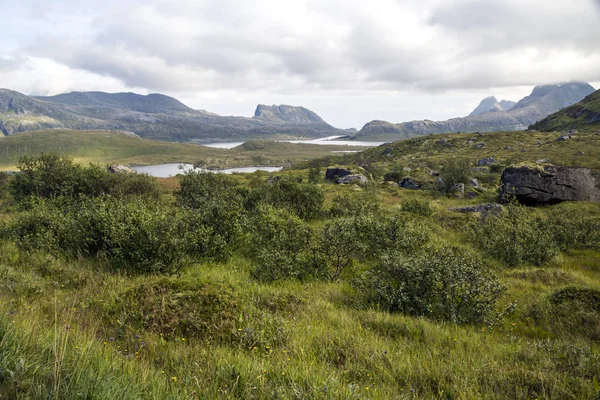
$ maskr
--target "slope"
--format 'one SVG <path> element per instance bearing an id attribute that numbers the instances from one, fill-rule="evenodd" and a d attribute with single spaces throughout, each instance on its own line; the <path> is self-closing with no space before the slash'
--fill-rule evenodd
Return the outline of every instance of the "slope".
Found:
<path id="1" fill-rule="evenodd" d="M 600 128 L 600 89 L 585 98 L 582 101 L 550 115 L 542 120 L 537 122 L 528 128 L 532 130 L 547 131 L 555 131 L 569 129 L 583 129 Z"/>

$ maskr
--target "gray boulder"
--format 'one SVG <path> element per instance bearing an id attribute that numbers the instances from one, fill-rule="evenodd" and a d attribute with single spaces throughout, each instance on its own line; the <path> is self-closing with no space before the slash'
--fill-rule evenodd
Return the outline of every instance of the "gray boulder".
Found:
<path id="1" fill-rule="evenodd" d="M 481 188 L 481 187 L 477 179 L 473 178 L 470 178 L 469 181 L 469 185 L 475 188 Z"/>
<path id="2" fill-rule="evenodd" d="M 487 158 L 480 159 L 477 164 L 479 166 L 487 166 L 496 163 L 496 161 L 494 157 L 485 157 Z"/>
<path id="3" fill-rule="evenodd" d="M 454 193 L 457 197 L 461 197 L 464 196 L 465 190 L 465 185 L 462 183 L 456 183 L 458 184 L 454 184 L 450 189 L 450 192 Z"/>
<path id="4" fill-rule="evenodd" d="M 565 141 L 571 139 L 571 135 L 569 134 L 564 134 L 566 135 L 562 135 L 557 138 L 557 141 Z"/>
<path id="5" fill-rule="evenodd" d="M 344 168 L 335 167 L 333 168 L 327 168 L 325 176 L 325 180 L 328 181 L 335 181 L 340 178 L 350 175 L 352 175 L 352 171 L 349 170 Z"/>
<path id="6" fill-rule="evenodd" d="M 129 167 L 122 165 L 112 164 L 107 167 L 107 170 L 112 173 L 130 173 L 134 171 L 129 168 Z"/>
<path id="7" fill-rule="evenodd" d="M 363 175 L 357 174 L 353 174 L 355 175 L 346 175 L 342 177 L 338 178 L 337 183 L 340 184 L 353 184 L 351 183 L 359 184 L 363 185 L 368 183 L 368 179 Z"/>
<path id="8" fill-rule="evenodd" d="M 421 185 L 413 181 L 413 179 L 409 177 L 404 177 L 398 184 L 399 187 L 406 189 L 416 190 L 421 189 Z"/>
<path id="9" fill-rule="evenodd" d="M 587 201 L 600 202 L 600 172 L 586 168 L 578 168 L 558 167 L 551 165 L 543 166 L 536 166 L 507 167 L 504 171 L 501 178 L 501 201 L 506 202 L 513 196 L 522 204 L 530 205 L 553 204 L 565 201 Z"/>

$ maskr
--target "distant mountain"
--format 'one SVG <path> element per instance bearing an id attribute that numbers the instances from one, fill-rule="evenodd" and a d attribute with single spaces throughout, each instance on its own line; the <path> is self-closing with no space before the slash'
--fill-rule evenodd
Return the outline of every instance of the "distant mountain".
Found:
<path id="1" fill-rule="evenodd" d="M 268 106 L 259 104 L 255 111 L 254 118 L 274 122 L 314 123 L 325 123 L 325 121 L 315 113 L 303 107 L 298 107 L 286 105 L 276 105 Z"/>
<path id="2" fill-rule="evenodd" d="M 513 107 L 516 103 L 511 101 L 503 100 L 499 102 L 497 100 L 493 95 L 482 100 L 478 106 L 476 107 L 474 111 L 469 114 L 469 116 L 474 116 L 489 112 L 502 111 L 507 111 Z"/>
<path id="3" fill-rule="evenodd" d="M 398 139 L 437 133 L 506 131 L 527 129 L 528 126 L 561 109 L 575 103 L 596 90 L 587 83 L 573 82 L 573 83 L 539 86 L 535 87 L 530 95 L 522 99 L 507 111 L 496 109 L 476 115 L 459 118 L 455 118 L 445 121 L 433 121 L 429 120 L 413 121 L 396 124 L 383 121 L 373 121 L 368 123 L 359 131 L 355 137 L 360 138 L 376 138 L 389 140 Z"/>
<path id="4" fill-rule="evenodd" d="M 557 131 L 571 129 L 600 128 L 600 89 L 586 97 L 581 101 L 552 114 L 530 126 L 528 129 L 542 131 Z"/>
<path id="5" fill-rule="evenodd" d="M 317 114 L 303 107 L 279 106 L 268 107 L 260 105 L 256 108 L 259 115 L 252 118 L 220 116 L 203 110 L 194 110 L 174 98 L 159 94 L 140 95 L 132 93 L 76 92 L 51 96 L 38 96 L 32 97 L 7 89 L 0 89 L 0 131 L 6 135 L 35 130 L 51 128 L 66 128 L 80 130 L 88 130 L 93 129 L 130 131 L 147 138 L 171 141 L 186 142 L 190 141 L 201 142 L 217 140 L 235 140 L 266 137 L 275 135 L 312 137 L 314 138 L 348 134 L 343 130 L 335 128 L 323 121 Z"/>

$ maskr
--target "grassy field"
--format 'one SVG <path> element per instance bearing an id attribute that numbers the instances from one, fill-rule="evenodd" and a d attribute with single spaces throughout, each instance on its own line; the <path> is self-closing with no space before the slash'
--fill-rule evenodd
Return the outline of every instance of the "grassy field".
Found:
<path id="1" fill-rule="evenodd" d="M 595 303 L 583 319 L 566 320 L 567 330 L 562 324 L 564 316 L 541 318 L 552 294 L 565 287 L 600 288 L 600 250 L 567 250 L 541 265 L 524 264 L 512 268 L 475 245 L 470 226 L 479 222 L 479 215 L 450 212 L 450 207 L 495 201 L 499 171 L 477 173 L 484 187 L 475 199 L 457 199 L 428 190 L 408 191 L 380 180 L 369 189 L 323 183 L 317 184 L 325 193 L 325 207 L 330 207 L 335 196 L 371 192 L 385 211 L 431 231 L 434 241 L 477 253 L 486 260 L 507 290 L 497 307 L 505 312 L 495 323 L 461 324 L 388 312 L 381 307 L 361 304 L 353 282 L 358 273 L 372 266 L 358 262 L 336 282 L 288 279 L 270 283 L 259 282 L 251 275 L 256 263 L 239 252 L 226 262 L 198 262 L 174 274 L 133 273 L 109 267 L 105 259 L 68 257 L 41 252 L 24 252 L 12 241 L 0 240 L 0 399 L 27 398 L 70 399 L 191 399 L 204 398 L 271 399 L 597 399 L 600 394 L 600 310 Z M 426 165 L 437 166 L 454 156 L 465 156 L 474 161 L 490 154 L 502 160 L 520 162 L 542 157 L 598 168 L 600 137 L 589 132 L 566 143 L 555 142 L 555 134 L 521 133 L 483 134 L 486 150 L 461 144 L 474 135 L 445 135 L 408 140 L 391 145 L 391 158 L 383 147 L 329 162 L 370 161 L 383 167 L 396 163 L 423 169 Z M 590 217 L 600 217 L 600 203 L 568 203 L 535 210 L 542 218 L 553 211 L 579 211 Z M 20 213 L 6 194 L 0 201 L 0 220 L 10 221 Z M 180 178 L 160 179 L 164 201 L 171 202 Z M 432 215 L 418 215 L 403 208 L 409 199 L 428 203 Z M 243 186 L 268 174 L 259 173 L 234 176 Z M 308 170 L 297 169 L 279 173 L 306 180 Z M 188 332 L 169 328 L 194 323 L 198 328 Z M 434 141 L 447 137 L 451 146 L 441 148 Z M 309 222 L 316 227 L 324 223 L 326 217 Z M 521 153 L 519 143 L 528 151 Z"/>
<path id="2" fill-rule="evenodd" d="M 6 137 L 0 137 L 0 170 L 14 169 L 20 157 L 26 155 L 30 156 L 53 152 L 73 157 L 76 162 L 85 164 L 89 163 L 135 165 L 149 165 L 165 163 L 192 163 L 200 161 L 208 168 L 226 168 L 261 165 L 266 166 L 282 166 L 312 158 L 330 155 L 332 151 L 341 151 L 348 150 L 348 146 L 339 146 L 281 143 L 255 140 L 244 145 L 230 150 L 212 148 L 191 144 L 181 144 L 144 139 L 114 132 L 99 131 L 47 130 L 45 131 L 29 132 Z M 352 146 L 352 150 L 360 150 L 365 148 Z"/>

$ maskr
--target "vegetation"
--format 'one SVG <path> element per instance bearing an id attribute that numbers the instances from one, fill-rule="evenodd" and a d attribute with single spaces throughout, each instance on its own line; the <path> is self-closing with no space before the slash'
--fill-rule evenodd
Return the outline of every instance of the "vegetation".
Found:
<path id="1" fill-rule="evenodd" d="M 377 167 L 369 171 L 390 171 L 393 165 L 406 165 L 411 174 L 434 181 L 433 171 L 451 158 L 469 160 L 468 178 L 476 177 L 483 185 L 474 199 L 443 196 L 436 190 L 406 190 L 387 182 L 383 173 L 364 187 L 307 181 L 309 168 L 279 172 L 227 175 L 191 172 L 167 180 L 132 174 L 109 174 L 102 166 L 81 166 L 68 157 L 52 155 L 21 158 L 22 173 L 0 176 L 0 398 L 161 398 L 329 398 L 564 399 L 596 398 L 600 392 L 600 294 L 599 204 L 569 203 L 536 209 L 510 204 L 497 212 L 461 214 L 449 208 L 495 200 L 498 172 L 472 170 L 481 150 L 458 146 L 464 135 L 449 136 L 457 153 L 435 152 L 426 138 L 390 145 L 392 157 L 377 158 L 386 146 L 361 155 Z M 586 134 L 565 149 L 564 160 L 596 146 L 596 136 Z M 312 177 L 322 177 L 319 168 L 333 159 L 314 161 Z M 582 164 L 593 167 L 596 160 L 583 156 Z"/>
<path id="2" fill-rule="evenodd" d="M 600 90 L 597 90 L 579 102 L 563 109 L 531 125 L 529 129 L 544 131 L 555 131 L 576 129 L 591 129 L 600 127 Z"/>

